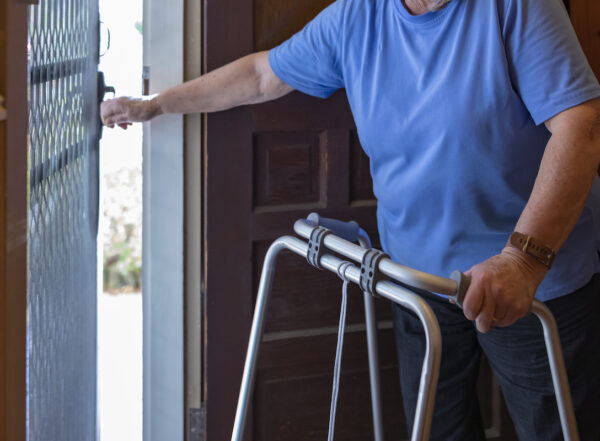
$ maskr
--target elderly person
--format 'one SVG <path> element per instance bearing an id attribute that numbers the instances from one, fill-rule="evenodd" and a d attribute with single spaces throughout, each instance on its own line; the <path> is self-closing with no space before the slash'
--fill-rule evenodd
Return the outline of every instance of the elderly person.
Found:
<path id="1" fill-rule="evenodd" d="M 120 98 L 102 104 L 102 118 L 108 126 L 146 120 L 163 113 L 209 112 L 276 99 L 295 89 L 324 99 L 339 88 L 345 88 L 363 146 L 370 159 L 378 212 L 378 227 L 383 248 L 397 262 L 435 274 L 446 275 L 455 269 L 464 269 L 473 278 L 462 309 L 428 293 L 421 293 L 436 312 L 442 331 L 444 349 L 431 440 L 484 440 L 484 433 L 475 389 L 481 351 L 485 353 L 499 380 L 520 439 L 528 441 L 563 439 L 539 322 L 527 314 L 534 296 L 548 304 L 558 322 L 582 440 L 600 440 L 600 350 L 600 257 L 592 204 L 598 193 L 589 197 L 600 161 L 600 88 L 581 50 L 561 0 L 338 0 L 324 10 L 298 34 L 274 49 L 245 57 L 204 76 L 173 88 L 148 101 Z M 411 313 L 395 305 L 394 317 L 405 411 L 410 426 L 413 422 L 424 343 L 420 324 Z"/>

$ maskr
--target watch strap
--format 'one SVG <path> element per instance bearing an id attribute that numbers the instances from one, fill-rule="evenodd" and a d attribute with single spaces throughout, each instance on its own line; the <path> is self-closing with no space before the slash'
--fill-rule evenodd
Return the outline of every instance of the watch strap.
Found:
<path id="1" fill-rule="evenodd" d="M 544 245 L 538 240 L 530 236 L 514 231 L 509 238 L 509 245 L 516 247 L 525 253 L 533 257 L 548 268 L 551 267 L 555 257 L 555 253 L 553 249 Z"/>

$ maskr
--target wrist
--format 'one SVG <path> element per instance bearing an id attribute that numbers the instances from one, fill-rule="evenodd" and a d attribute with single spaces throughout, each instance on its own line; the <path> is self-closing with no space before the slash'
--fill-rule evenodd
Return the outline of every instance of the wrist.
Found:
<path id="1" fill-rule="evenodd" d="M 161 95 L 159 94 L 160 95 L 155 95 L 153 98 L 148 101 L 150 112 L 151 119 L 164 113 L 165 113 L 162 104 Z"/>
<path id="2" fill-rule="evenodd" d="M 514 231 L 510 236 L 506 246 L 514 248 L 533 258 L 549 269 L 551 267 L 555 257 L 555 251 L 551 248 L 547 246 L 541 241 L 530 235 L 524 234 L 517 231 Z"/>
<path id="3" fill-rule="evenodd" d="M 528 272 L 533 273 L 540 282 L 546 275 L 549 269 L 548 267 L 539 261 L 534 257 L 526 253 L 521 250 L 510 245 L 506 245 L 501 252 L 501 255 L 503 255 L 519 262 L 520 266 L 526 268 Z"/>

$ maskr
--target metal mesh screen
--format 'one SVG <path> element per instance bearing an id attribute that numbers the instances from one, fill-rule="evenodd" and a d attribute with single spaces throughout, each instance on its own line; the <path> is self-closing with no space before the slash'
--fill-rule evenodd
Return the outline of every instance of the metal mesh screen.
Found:
<path id="1" fill-rule="evenodd" d="M 44 0 L 29 9 L 29 196 L 30 200 L 28 268 L 28 441 L 79 441 L 96 440 L 96 264 L 97 206 L 98 202 L 96 69 L 97 65 L 97 0 Z"/>

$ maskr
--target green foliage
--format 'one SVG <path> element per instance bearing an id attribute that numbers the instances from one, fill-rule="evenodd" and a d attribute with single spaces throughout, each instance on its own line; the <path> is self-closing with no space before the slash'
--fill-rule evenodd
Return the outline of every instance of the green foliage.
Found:
<path id="1" fill-rule="evenodd" d="M 104 197 L 103 224 L 104 260 L 103 264 L 104 290 L 110 292 L 136 292 L 141 290 L 141 273 L 142 269 L 141 244 L 142 237 L 141 232 L 142 210 L 140 197 L 141 193 L 141 170 L 135 169 L 122 169 L 114 173 L 105 176 L 106 186 Z"/>
<path id="2" fill-rule="evenodd" d="M 129 235 L 126 240 L 118 240 L 112 243 L 111 246 L 115 253 L 109 256 L 104 255 L 104 287 L 106 291 L 114 292 L 119 291 L 139 291 L 141 288 L 141 256 L 136 251 L 136 246 L 133 242 L 133 238 Z M 136 227 L 130 224 L 125 226 L 127 230 L 132 230 Z"/>

